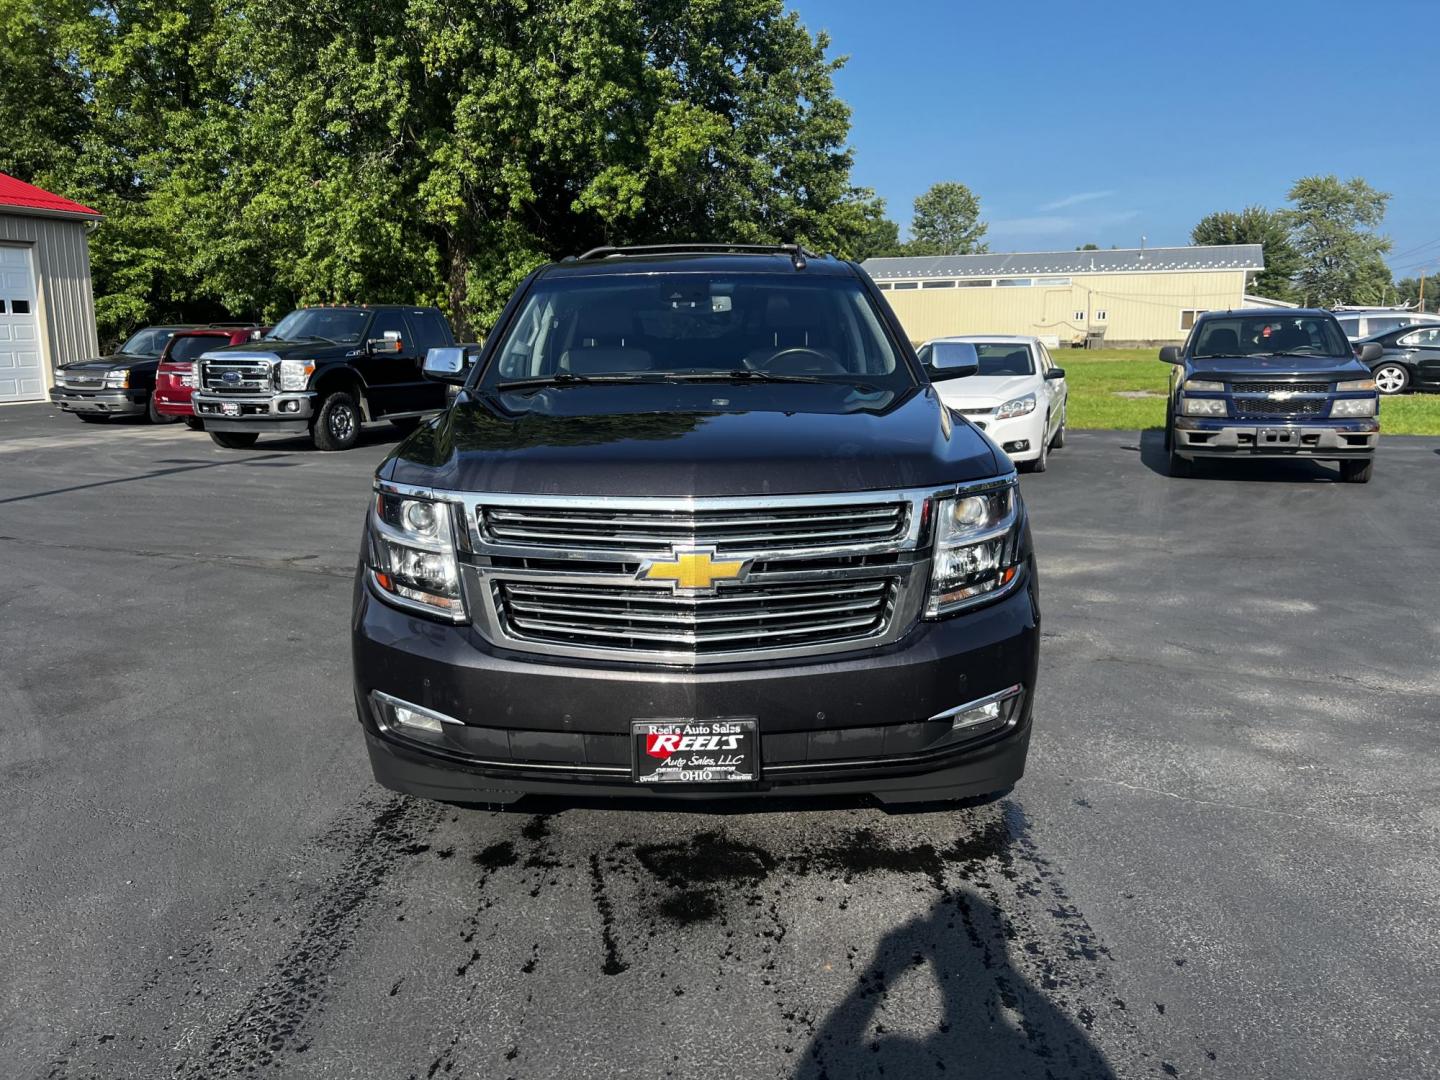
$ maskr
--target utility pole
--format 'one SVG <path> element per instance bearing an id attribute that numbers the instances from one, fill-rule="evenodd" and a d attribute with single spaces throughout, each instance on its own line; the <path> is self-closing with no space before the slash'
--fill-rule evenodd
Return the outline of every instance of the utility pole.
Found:
<path id="1" fill-rule="evenodd" d="M 1421 314 L 1425 312 L 1424 304 L 1425 280 L 1428 270 L 1422 269 L 1419 284 L 1419 294 L 1418 309 Z"/>

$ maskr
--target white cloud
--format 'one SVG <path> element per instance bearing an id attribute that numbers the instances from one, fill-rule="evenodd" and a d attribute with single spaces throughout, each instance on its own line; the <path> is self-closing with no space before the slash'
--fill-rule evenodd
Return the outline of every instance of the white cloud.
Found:
<path id="1" fill-rule="evenodd" d="M 1126 210 L 1099 214 L 1078 216 L 1056 215 L 1039 215 L 992 220 L 989 224 L 989 234 L 990 238 L 1011 237 L 1019 238 L 1051 236 L 1056 237 L 1083 233 L 1087 235 L 1098 234 L 1107 228 L 1124 224 L 1140 216 L 1140 210 Z"/>
<path id="2" fill-rule="evenodd" d="M 1037 209 L 1042 213 L 1054 211 L 1091 201 L 1107 198 L 1115 194 L 1113 190 L 1082 192 L 1069 195 L 1041 206 Z"/>

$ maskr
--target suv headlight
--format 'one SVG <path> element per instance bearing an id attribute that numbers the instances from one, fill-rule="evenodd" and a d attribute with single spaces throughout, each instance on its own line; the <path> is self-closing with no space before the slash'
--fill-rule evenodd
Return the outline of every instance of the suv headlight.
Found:
<path id="1" fill-rule="evenodd" d="M 995 414 L 995 418 L 999 420 L 1028 414 L 1036 409 L 1036 399 L 1033 392 L 1022 397 L 1007 401 L 1000 405 Z"/>
<path id="2" fill-rule="evenodd" d="M 1187 379 L 1184 385 L 1184 389 L 1188 391 L 1206 391 L 1223 392 L 1225 389 L 1225 384 L 1220 381 L 1195 379 Z"/>
<path id="3" fill-rule="evenodd" d="M 106 372 L 103 384 L 105 388 L 122 389 L 126 389 L 129 387 L 130 371 L 127 369 L 123 370 Z"/>
<path id="4" fill-rule="evenodd" d="M 1331 418 L 1360 417 L 1368 417 L 1376 415 L 1376 398 L 1372 397 L 1364 398 L 1337 399 L 1332 402 L 1331 413 Z"/>
<path id="5" fill-rule="evenodd" d="M 1185 397 L 1183 401 L 1183 414 L 1194 416 L 1227 416 L 1227 405 L 1224 399 L 1214 398 L 1197 398 Z"/>
<path id="6" fill-rule="evenodd" d="M 302 391 L 306 389 L 310 377 L 315 369 L 315 364 L 311 362 L 285 359 L 279 363 L 279 390 L 284 391 Z"/>
<path id="7" fill-rule="evenodd" d="M 935 515 L 935 541 L 925 617 L 932 619 L 952 614 L 1008 587 L 1017 577 L 1021 537 L 1020 495 L 1013 479 L 998 488 L 935 499 L 930 505 Z"/>
<path id="8" fill-rule="evenodd" d="M 400 607 L 431 613 L 457 623 L 465 621 L 466 614 L 459 576 L 450 504 L 378 489 L 369 519 L 369 568 L 372 581 L 385 599 Z"/>

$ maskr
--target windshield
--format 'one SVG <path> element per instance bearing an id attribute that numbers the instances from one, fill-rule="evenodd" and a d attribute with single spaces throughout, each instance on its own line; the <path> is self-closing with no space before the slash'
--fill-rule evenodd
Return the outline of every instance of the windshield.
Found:
<path id="1" fill-rule="evenodd" d="M 168 361 L 191 361 L 207 351 L 224 347 L 229 344 L 228 336 L 214 335 L 192 336 L 181 335 L 175 339 L 168 357 Z"/>
<path id="2" fill-rule="evenodd" d="M 1021 376 L 1034 374 L 1034 367 L 1029 346 L 1018 343 L 976 343 L 979 367 L 978 376 Z"/>
<path id="3" fill-rule="evenodd" d="M 163 328 L 146 328 L 135 333 L 122 347 L 121 352 L 130 355 L 152 357 L 159 357 L 166 343 L 177 331 L 173 329 Z"/>
<path id="4" fill-rule="evenodd" d="M 1196 358 L 1265 355 L 1284 353 L 1337 357 L 1351 355 L 1351 349 L 1334 318 L 1328 315 L 1272 316 L 1240 316 L 1236 315 L 1203 320 L 1197 327 L 1192 355 Z"/>
<path id="5" fill-rule="evenodd" d="M 608 381 L 723 378 L 870 384 L 895 389 L 914 385 L 913 375 L 896 353 L 867 294 L 853 277 L 686 273 L 542 279 L 526 298 L 486 372 L 482 384 L 493 387 L 524 380 Z"/>
<path id="6" fill-rule="evenodd" d="M 340 344 L 358 343 L 371 313 L 364 310 L 329 308 L 308 308 L 294 311 L 287 315 L 265 336 L 264 340 L 295 341 L 321 339 Z"/>

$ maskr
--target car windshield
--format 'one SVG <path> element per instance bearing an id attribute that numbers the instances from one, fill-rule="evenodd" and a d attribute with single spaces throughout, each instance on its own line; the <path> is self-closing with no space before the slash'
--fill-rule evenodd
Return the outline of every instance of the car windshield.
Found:
<path id="1" fill-rule="evenodd" d="M 979 368 L 977 375 L 982 376 L 1021 376 L 1034 374 L 1033 361 L 1029 347 L 1022 343 L 976 343 Z"/>
<path id="2" fill-rule="evenodd" d="M 173 329 L 152 327 L 137 331 L 122 347 L 121 352 L 128 355 L 151 357 L 159 357 L 166 343 L 177 331 Z"/>
<path id="3" fill-rule="evenodd" d="M 1231 357 L 1285 353 L 1334 357 L 1350 355 L 1351 350 L 1335 319 L 1327 315 L 1282 316 L 1266 315 L 1262 316 L 1228 316 L 1204 320 L 1197 326 L 1192 354 L 1196 358 Z"/>
<path id="4" fill-rule="evenodd" d="M 287 315 L 265 336 L 264 340 L 287 341 L 297 341 L 319 339 L 345 344 L 358 342 L 371 313 L 365 310 L 330 308 L 308 308 L 294 311 Z"/>
<path id="5" fill-rule="evenodd" d="M 880 315 L 857 280 L 850 277 L 688 272 L 675 273 L 542 278 L 523 302 L 482 381 L 490 387 L 522 382 L 641 381 L 716 379 L 859 383 L 895 390 L 915 385 L 912 372 L 901 360 L 882 326 Z"/>
<path id="6" fill-rule="evenodd" d="M 175 338 L 167 360 L 180 362 L 194 360 L 204 352 L 224 347 L 229 344 L 228 336 L 214 335 L 191 336 L 181 335 Z"/>

